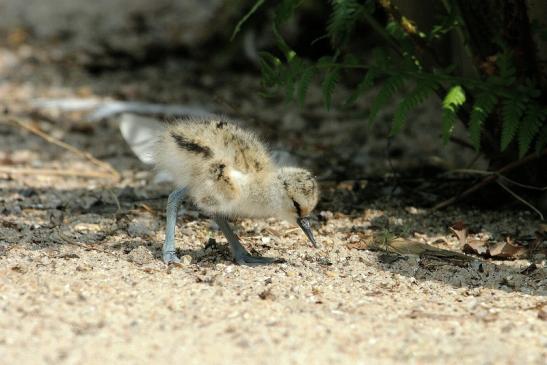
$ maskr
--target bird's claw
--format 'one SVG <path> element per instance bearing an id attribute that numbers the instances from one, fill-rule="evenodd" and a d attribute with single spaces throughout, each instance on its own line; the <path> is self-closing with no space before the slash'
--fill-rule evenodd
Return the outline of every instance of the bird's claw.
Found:
<path id="1" fill-rule="evenodd" d="M 165 251 L 167 252 L 163 252 L 163 260 L 165 264 L 178 264 L 181 262 L 179 257 L 176 255 L 175 251 Z"/>

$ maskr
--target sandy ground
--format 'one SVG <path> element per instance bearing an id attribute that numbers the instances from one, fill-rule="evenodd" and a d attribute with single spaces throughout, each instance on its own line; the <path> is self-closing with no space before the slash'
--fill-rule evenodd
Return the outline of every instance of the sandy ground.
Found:
<path id="1" fill-rule="evenodd" d="M 502 241 L 507 237 L 531 237 L 541 224 L 533 213 L 516 210 L 480 211 L 463 205 L 432 213 L 422 207 L 442 199 L 438 182 L 423 181 L 417 188 L 371 180 L 356 190 L 354 179 L 387 169 L 385 140 L 379 138 L 387 129 L 364 130 L 361 120 L 348 118 L 346 112 L 325 112 L 320 105 L 320 92 L 313 89 L 306 110 L 258 97 L 259 81 L 254 75 L 202 72 L 197 65 L 180 59 L 133 70 L 91 74 L 81 65 L 48 60 L 48 50 L 11 47 L 0 51 L 2 79 L 0 95 L 6 111 L 2 119 L 33 121 L 40 129 L 111 164 L 123 176 L 117 183 L 105 178 L 62 177 L 46 173 L 30 174 L 0 173 L 0 364 L 184 363 L 189 364 L 379 364 L 404 363 L 543 364 L 547 362 L 547 270 L 541 253 L 526 260 L 488 262 L 460 265 L 419 256 L 396 256 L 354 248 L 367 238 L 394 235 L 461 252 L 460 246 L 448 227 L 457 221 L 465 221 L 474 237 Z M 262 267 L 242 267 L 231 263 L 225 240 L 208 220 L 187 203 L 180 212 L 176 241 L 184 260 L 180 267 L 166 267 L 159 260 L 164 227 L 164 205 L 170 186 L 153 182 L 153 172 L 135 158 L 119 134 L 116 118 L 93 124 L 85 123 L 83 113 L 34 112 L 29 103 L 35 97 L 72 97 L 76 96 L 201 104 L 244 120 L 274 147 L 290 151 L 322 178 L 322 198 L 312 220 L 321 249 L 311 249 L 301 231 L 276 220 L 242 220 L 235 225 L 246 246 L 260 254 L 285 258 L 287 263 Z M 100 170 L 87 159 L 55 146 L 9 122 L 0 124 L 0 160 L 3 167 L 91 172 Z M 446 150 L 438 145 L 437 127 L 429 129 L 434 113 L 423 109 L 415 122 L 423 126 L 393 142 L 392 166 L 412 168 L 436 161 L 437 166 L 459 166 L 473 157 L 450 145 Z M 537 267 L 533 272 L 521 273 L 533 260 Z"/>

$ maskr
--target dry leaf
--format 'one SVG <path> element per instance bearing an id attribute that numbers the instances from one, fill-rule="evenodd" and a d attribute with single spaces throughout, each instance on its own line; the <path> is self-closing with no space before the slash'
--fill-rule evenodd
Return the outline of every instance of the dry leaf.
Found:
<path id="1" fill-rule="evenodd" d="M 462 248 L 464 252 L 478 255 L 486 258 L 503 259 L 515 259 L 524 257 L 528 255 L 528 247 L 516 244 L 512 239 L 508 237 L 505 242 L 500 242 L 488 243 L 487 241 L 471 240 Z"/>
<path id="2" fill-rule="evenodd" d="M 463 221 L 458 221 L 453 224 L 453 225 L 449 227 L 451 231 L 455 234 L 459 241 L 461 246 L 464 247 L 467 243 L 467 232 L 468 234 L 467 228 L 464 223 Z"/>
<path id="3" fill-rule="evenodd" d="M 462 249 L 465 253 L 471 254 L 475 254 L 481 256 L 488 256 L 488 248 L 486 244 L 486 241 L 476 240 L 469 240 L 469 242 L 464 245 Z"/>
<path id="4" fill-rule="evenodd" d="M 526 247 L 520 246 L 515 244 L 511 239 L 507 238 L 506 242 L 502 242 L 496 243 L 489 247 L 489 253 L 492 258 L 510 259 L 514 259 L 526 256 L 528 251 Z"/>
<path id="5" fill-rule="evenodd" d="M 468 262 L 474 261 L 474 259 L 461 253 L 439 248 L 420 242 L 408 240 L 398 237 L 387 242 L 377 243 L 373 242 L 365 247 L 368 249 L 403 255 L 416 255 L 422 258 L 433 258 L 457 265 L 461 265 Z"/>
<path id="6" fill-rule="evenodd" d="M 351 242 L 345 245 L 348 249 L 367 250 L 373 248 L 374 244 L 374 239 L 373 235 L 363 235 L 355 242 Z"/>

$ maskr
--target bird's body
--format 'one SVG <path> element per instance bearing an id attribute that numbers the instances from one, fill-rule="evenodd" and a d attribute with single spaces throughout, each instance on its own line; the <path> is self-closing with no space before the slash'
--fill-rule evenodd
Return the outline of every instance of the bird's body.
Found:
<path id="1" fill-rule="evenodd" d="M 220 219 L 227 217 L 277 217 L 290 221 L 298 222 L 310 213 L 317 203 L 318 195 L 317 182 L 307 170 L 291 167 L 280 167 L 275 164 L 265 147 L 254 134 L 239 127 L 235 124 L 220 118 L 186 119 L 170 123 L 161 136 L 156 146 L 155 159 L 158 168 L 168 171 L 172 175 L 179 190 L 184 189 L 184 193 L 204 212 Z"/>

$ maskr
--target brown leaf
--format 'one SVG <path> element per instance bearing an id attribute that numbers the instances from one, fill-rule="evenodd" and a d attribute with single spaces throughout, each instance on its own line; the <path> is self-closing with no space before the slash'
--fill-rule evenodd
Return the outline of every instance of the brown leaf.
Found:
<path id="1" fill-rule="evenodd" d="M 360 237 L 359 236 L 359 240 L 355 242 L 351 242 L 345 245 L 348 249 L 367 250 L 373 248 L 374 244 L 374 237 L 371 235 L 364 235 Z"/>
<path id="2" fill-rule="evenodd" d="M 463 221 L 456 221 L 453 225 L 449 227 L 451 231 L 455 234 L 459 241 L 461 246 L 464 247 L 467 243 L 467 236 L 468 230 Z"/>
<path id="3" fill-rule="evenodd" d="M 486 258 L 503 259 L 518 259 L 527 256 L 528 252 L 528 247 L 523 246 L 516 243 L 510 238 L 508 237 L 505 242 L 495 242 L 488 244 L 488 241 L 471 240 L 462 248 L 465 253 L 475 254 Z"/>
<path id="4" fill-rule="evenodd" d="M 473 254 L 475 254 L 481 256 L 489 256 L 488 249 L 487 244 L 486 246 L 486 241 L 476 240 L 469 240 L 469 242 L 464 245 L 462 249 L 464 253 Z"/>
<path id="5" fill-rule="evenodd" d="M 461 253 L 439 248 L 419 242 L 405 239 L 399 237 L 384 243 L 371 245 L 370 249 L 400 254 L 401 255 L 416 255 L 422 258 L 434 258 L 442 261 L 448 263 L 459 265 L 463 263 L 473 261 L 474 259 Z"/>
<path id="6" fill-rule="evenodd" d="M 510 259 L 514 259 L 526 256 L 527 252 L 527 248 L 522 246 L 516 245 L 509 237 L 506 242 L 502 242 L 496 243 L 489 247 L 489 253 L 492 258 Z"/>

